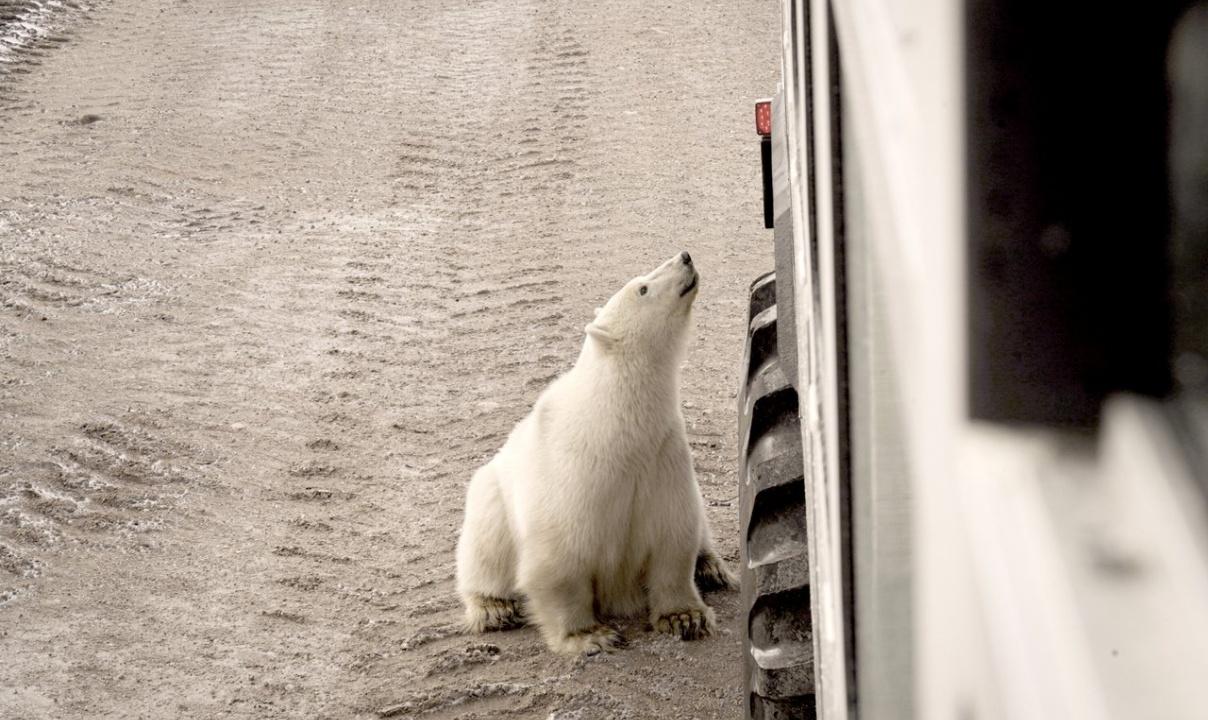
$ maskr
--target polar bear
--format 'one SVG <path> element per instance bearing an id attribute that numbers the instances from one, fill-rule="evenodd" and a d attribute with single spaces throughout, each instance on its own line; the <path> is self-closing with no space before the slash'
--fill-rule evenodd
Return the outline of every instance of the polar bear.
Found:
<path id="1" fill-rule="evenodd" d="M 457 548 L 457 584 L 468 628 L 478 632 L 535 623 L 551 650 L 572 653 L 610 651 L 625 641 L 602 619 L 647 614 L 654 629 L 692 640 L 709 634 L 715 625 L 714 613 L 702 600 L 696 584 L 706 589 L 734 587 L 734 577 L 714 549 L 693 467 L 680 405 L 679 368 L 684 354 L 699 277 L 687 251 L 629 282 L 596 312 L 575 365 L 541 394 L 530 413 L 513 429 L 501 450 L 473 475 L 467 494 L 464 523 Z"/>

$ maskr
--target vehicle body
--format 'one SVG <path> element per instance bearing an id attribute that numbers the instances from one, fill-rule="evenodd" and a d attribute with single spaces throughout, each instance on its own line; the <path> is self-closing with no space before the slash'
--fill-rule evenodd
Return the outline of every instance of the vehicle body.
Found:
<path id="1" fill-rule="evenodd" d="M 1119 13 L 1067 7 L 1041 9 L 992 0 L 963 3 L 923 0 L 782 1 L 782 79 L 773 99 L 765 187 L 770 192 L 775 271 L 752 284 L 745 380 L 740 395 L 742 566 L 746 609 L 748 717 L 895 718 L 1203 718 L 1200 684 L 1208 663 L 1208 311 L 1208 3 L 1172 2 Z"/>

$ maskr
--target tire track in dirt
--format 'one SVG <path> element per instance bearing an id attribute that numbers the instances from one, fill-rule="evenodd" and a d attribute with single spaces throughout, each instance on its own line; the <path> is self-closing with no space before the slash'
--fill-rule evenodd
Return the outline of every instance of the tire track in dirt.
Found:
<path id="1" fill-rule="evenodd" d="M 0 587 L 0 605 L 31 589 L 30 582 L 66 548 L 88 547 L 125 554 L 146 552 L 157 546 L 156 536 L 172 523 L 171 513 L 202 473 L 194 464 L 196 451 L 164 437 L 154 418 L 130 416 L 120 419 L 98 417 L 63 432 L 58 443 L 44 448 L 38 439 L 9 435 L 5 438 L 7 462 L 0 466 L 0 568 L 9 572 L 8 587 Z"/>
<path id="2" fill-rule="evenodd" d="M 6 76 L 19 76 L 29 74 L 40 62 L 41 58 L 58 46 L 71 41 L 70 27 L 74 24 L 85 21 L 88 15 L 98 7 L 98 3 L 72 0 L 0 0 L 0 103 L 6 96 L 4 85 Z"/>
<path id="3" fill-rule="evenodd" d="M 75 338 L 81 329 L 169 303 L 172 289 L 150 276 L 96 268 L 96 255 L 76 233 L 91 212 L 106 215 L 113 208 L 107 197 L 91 197 L 61 198 L 43 207 L 22 198 L 0 198 L 0 394 L 0 553 L 0 606 L 37 586 L 37 578 L 71 548 L 98 548 L 124 554 L 147 552 L 170 523 L 178 501 L 203 475 L 204 454 L 170 437 L 176 430 L 151 415 L 120 407 L 79 407 L 65 413 L 54 412 L 54 397 L 63 395 L 64 366 L 88 353 Z M 103 233 L 104 221 L 95 224 Z"/>

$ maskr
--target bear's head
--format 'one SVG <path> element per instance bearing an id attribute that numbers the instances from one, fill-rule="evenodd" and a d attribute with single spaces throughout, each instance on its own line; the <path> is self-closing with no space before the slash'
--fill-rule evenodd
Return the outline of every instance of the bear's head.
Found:
<path id="1" fill-rule="evenodd" d="M 587 333 L 604 352 L 640 352 L 644 354 L 664 354 L 675 357 L 682 352 L 690 322 L 690 310 L 697 293 L 699 277 L 688 252 L 681 252 L 660 265 L 650 273 L 632 279 L 601 308 L 596 309 L 596 317 L 586 328 Z"/>

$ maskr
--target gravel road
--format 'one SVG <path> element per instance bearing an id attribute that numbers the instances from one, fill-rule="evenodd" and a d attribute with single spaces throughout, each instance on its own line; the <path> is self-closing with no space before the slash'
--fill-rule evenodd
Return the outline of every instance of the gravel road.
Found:
<path id="1" fill-rule="evenodd" d="M 735 718 L 742 704 L 737 592 L 711 594 L 723 632 L 688 644 L 629 625 L 630 648 L 593 659 L 551 656 L 532 629 L 475 636 L 459 634 L 453 555 L 467 478 L 494 451 L 547 382 L 572 364 L 592 310 L 625 281 L 680 249 L 690 250 L 703 276 L 683 395 L 697 470 L 722 553 L 736 561 L 735 402 L 747 283 L 771 264 L 770 234 L 762 229 L 751 100 L 773 90 L 778 24 L 775 3 L 524 0 L 99 0 L 89 3 L 4 2 L 0 28 L 31 7 L 62 25 L 7 35 L 0 61 L 0 718 L 454 718 Z"/>

